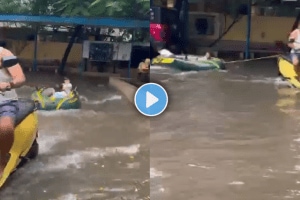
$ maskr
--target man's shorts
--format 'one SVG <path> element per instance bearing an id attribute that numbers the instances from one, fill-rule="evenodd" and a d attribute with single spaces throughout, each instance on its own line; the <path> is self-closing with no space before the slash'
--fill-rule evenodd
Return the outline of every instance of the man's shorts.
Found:
<path id="1" fill-rule="evenodd" d="M 292 61 L 294 57 L 295 58 L 296 57 L 299 61 L 300 59 L 300 53 L 290 53 L 290 57 Z"/>
<path id="2" fill-rule="evenodd" d="M 19 105 L 17 100 L 7 100 L 9 101 L 0 102 L 0 117 L 10 117 L 15 119 L 19 110 Z"/>

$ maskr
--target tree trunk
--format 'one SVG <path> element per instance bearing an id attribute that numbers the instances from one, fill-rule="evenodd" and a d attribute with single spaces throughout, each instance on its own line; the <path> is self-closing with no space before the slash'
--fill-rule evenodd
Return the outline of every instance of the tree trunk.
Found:
<path id="1" fill-rule="evenodd" d="M 96 31 L 95 36 L 95 41 L 101 41 L 101 35 L 100 34 L 101 28 L 96 28 L 96 29 L 95 33 Z"/>
<path id="2" fill-rule="evenodd" d="M 300 21 L 300 12 L 298 12 L 297 16 L 292 27 L 291 32 L 295 30 L 298 26 L 298 24 Z"/>
<path id="3" fill-rule="evenodd" d="M 62 76 L 64 73 L 64 69 L 70 52 L 77 36 L 80 32 L 82 29 L 83 25 L 78 25 L 76 26 L 71 38 L 65 51 L 64 55 L 62 59 L 61 64 L 58 71 Z"/>

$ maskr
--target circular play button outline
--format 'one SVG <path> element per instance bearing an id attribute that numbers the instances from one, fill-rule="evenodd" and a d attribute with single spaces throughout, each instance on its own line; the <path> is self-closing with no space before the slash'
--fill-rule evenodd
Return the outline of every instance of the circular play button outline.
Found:
<path id="1" fill-rule="evenodd" d="M 168 105 L 168 94 L 164 87 L 156 83 L 145 83 L 136 90 L 134 98 L 134 102 L 135 106 L 139 112 L 145 116 L 150 117 L 154 117 L 159 115 L 163 113 L 166 109 Z M 137 97 L 140 91 L 146 87 L 148 86 L 155 86 L 162 90 L 162 91 L 165 95 L 165 104 L 162 109 L 158 112 L 154 114 L 150 114 L 142 111 L 139 107 L 137 103 Z M 152 96 L 153 94 L 151 92 L 147 91 L 146 93 L 149 92 Z M 150 107 L 154 105 L 154 104 L 150 106 Z M 159 103 L 159 99 L 158 102 L 156 103 Z M 155 94 L 154 96 L 156 97 Z M 146 102 L 145 103 L 146 105 Z"/>

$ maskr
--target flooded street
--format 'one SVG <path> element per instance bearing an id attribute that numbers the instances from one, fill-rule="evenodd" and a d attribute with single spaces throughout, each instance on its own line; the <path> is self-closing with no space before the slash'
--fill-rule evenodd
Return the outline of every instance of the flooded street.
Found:
<path id="1" fill-rule="evenodd" d="M 300 111 L 300 97 L 297 90 L 278 87 L 277 72 L 263 73 L 249 77 L 250 70 L 246 69 L 246 75 L 242 73 L 243 69 L 236 73 L 230 72 L 197 72 L 170 74 L 169 70 L 160 70 L 158 66 L 155 70 L 151 71 L 151 78 L 158 80 L 164 85 L 169 94 L 170 102 L 166 112 L 159 117 L 151 119 L 151 168 L 150 172 L 151 182 L 151 200 L 158 200 L 234 200 L 269 200 L 300 199 Z"/>
<path id="2" fill-rule="evenodd" d="M 149 131 L 146 125 L 148 120 L 141 116 L 117 91 L 107 86 L 74 78 L 70 76 L 73 86 L 77 86 L 83 102 L 81 110 L 57 111 L 39 111 L 39 135 L 40 153 L 38 158 L 19 170 L 13 175 L 0 195 L 0 200 L 16 200 L 20 199 L 27 200 L 93 200 L 146 199 L 149 194 Z M 36 78 L 29 76 L 28 81 L 37 84 L 50 84 L 54 86 L 59 78 L 50 75 Z M 29 97 L 34 90 L 33 87 L 26 86 L 18 90 L 19 97 Z"/>

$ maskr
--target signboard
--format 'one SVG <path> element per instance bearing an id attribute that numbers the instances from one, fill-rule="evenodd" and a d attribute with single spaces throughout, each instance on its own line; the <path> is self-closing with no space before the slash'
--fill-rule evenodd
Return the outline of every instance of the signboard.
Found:
<path id="1" fill-rule="evenodd" d="M 112 60 L 113 52 L 113 44 L 109 42 L 100 42 L 96 41 L 98 42 L 90 42 L 89 49 L 89 58 L 92 62 L 93 61 L 110 62 Z"/>
<path id="2" fill-rule="evenodd" d="M 110 62 L 111 60 L 118 61 L 129 61 L 131 57 L 132 48 L 132 44 L 130 43 L 116 43 L 101 41 L 91 41 L 85 40 L 83 43 L 83 50 L 82 57 L 93 61 Z"/>
<path id="3" fill-rule="evenodd" d="M 114 45 L 114 47 L 113 60 L 118 61 L 129 61 L 131 57 L 132 45 L 131 43 L 113 43 Z"/>

